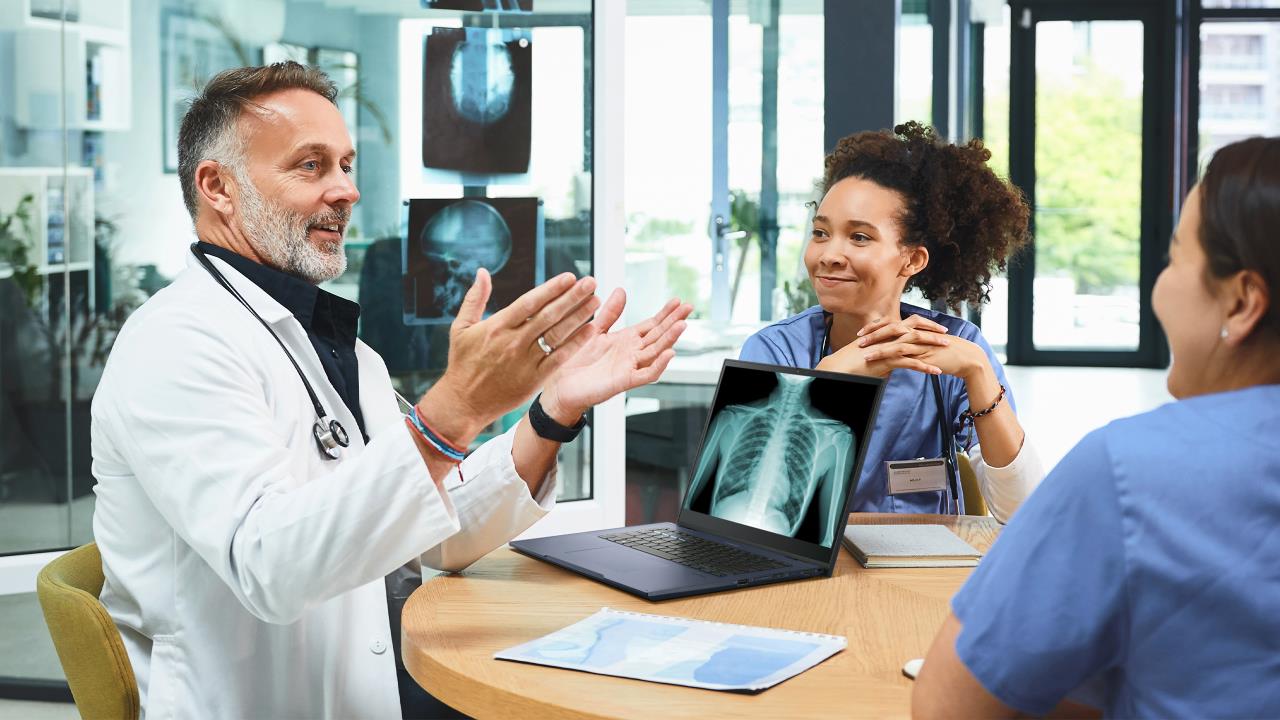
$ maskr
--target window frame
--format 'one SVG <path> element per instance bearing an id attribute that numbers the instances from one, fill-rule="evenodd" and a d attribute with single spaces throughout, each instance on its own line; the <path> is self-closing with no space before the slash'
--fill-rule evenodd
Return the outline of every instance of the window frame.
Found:
<path id="1" fill-rule="evenodd" d="M 1280 7 L 1270 8 L 1204 8 L 1202 0 L 1180 0 L 1183 4 L 1187 74 L 1184 115 L 1187 120 L 1183 129 L 1185 149 L 1184 166 L 1181 170 L 1178 197 L 1183 199 L 1199 177 L 1199 158 L 1200 144 L 1199 131 L 1201 98 L 1200 87 L 1201 61 L 1201 31 L 1204 23 L 1249 22 L 1280 22 Z"/>
<path id="2" fill-rule="evenodd" d="M 1179 104 L 1179 63 L 1166 62 L 1178 52 L 1178 25 L 1174 8 L 1159 0 L 1011 0 L 1010 45 L 1010 180 L 1023 190 L 1030 205 L 1035 206 L 1035 23 L 1042 21 L 1136 20 L 1144 23 L 1142 198 L 1139 256 L 1139 343 L 1135 350 L 1071 349 L 1040 349 L 1034 345 L 1035 242 L 1010 259 L 1007 364 L 1060 366 L 1164 368 L 1168 363 L 1168 347 L 1151 308 L 1151 295 L 1157 275 L 1163 267 L 1166 244 L 1174 226 L 1177 178 L 1173 178 L 1178 143 L 1175 138 L 1182 114 Z M 1030 27 L 1023 27 L 1025 12 L 1030 12 Z M 1033 238 L 1035 217 L 1031 218 Z"/>

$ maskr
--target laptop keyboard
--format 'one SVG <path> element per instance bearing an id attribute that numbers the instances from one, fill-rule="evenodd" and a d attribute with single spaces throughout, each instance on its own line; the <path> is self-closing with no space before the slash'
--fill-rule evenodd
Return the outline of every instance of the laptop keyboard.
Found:
<path id="1" fill-rule="evenodd" d="M 687 533 L 668 529 L 656 528 L 601 535 L 603 539 L 653 555 L 699 571 L 718 576 L 739 574 L 786 567 L 787 566 L 766 557 Z"/>

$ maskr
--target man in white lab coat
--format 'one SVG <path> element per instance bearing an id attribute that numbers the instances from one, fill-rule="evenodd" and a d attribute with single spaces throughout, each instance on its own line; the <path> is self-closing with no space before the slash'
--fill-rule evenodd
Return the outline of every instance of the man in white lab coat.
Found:
<path id="1" fill-rule="evenodd" d="M 229 71 L 211 80 L 183 120 L 179 141 L 179 180 L 199 238 L 185 271 L 131 316 L 117 340 L 93 403 L 93 472 L 98 481 L 94 529 L 107 575 L 101 598 L 124 637 L 147 718 L 296 717 L 402 717 L 399 683 L 388 602 L 405 575 L 417 576 L 420 562 L 444 570 L 462 569 L 548 513 L 555 499 L 555 451 L 578 430 L 589 406 L 660 376 L 691 308 L 673 301 L 646 323 L 610 333 L 625 301 L 619 290 L 601 304 L 591 278 L 556 277 L 484 319 L 491 281 L 480 271 L 451 328 L 448 370 L 410 412 L 401 412 L 382 358 L 354 337 L 358 306 L 315 287 L 344 271 L 343 232 L 359 195 L 350 176 L 355 155 L 329 80 L 320 72 L 291 63 Z M 483 428 L 542 389 L 541 398 L 515 428 L 456 461 Z"/>

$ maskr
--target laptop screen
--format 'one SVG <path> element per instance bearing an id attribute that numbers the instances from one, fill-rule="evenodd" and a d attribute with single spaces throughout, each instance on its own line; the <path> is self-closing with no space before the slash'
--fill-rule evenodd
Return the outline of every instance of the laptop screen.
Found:
<path id="1" fill-rule="evenodd" d="M 831 549 L 847 520 L 846 505 L 872 423 L 882 382 L 878 379 L 726 360 L 682 509 L 681 523 L 696 519 L 691 514 L 704 515 L 792 540 L 784 545 L 799 543 Z"/>

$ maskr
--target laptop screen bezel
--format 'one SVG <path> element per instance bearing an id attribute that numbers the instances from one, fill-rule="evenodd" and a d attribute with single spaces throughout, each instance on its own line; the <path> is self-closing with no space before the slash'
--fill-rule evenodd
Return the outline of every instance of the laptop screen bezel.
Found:
<path id="1" fill-rule="evenodd" d="M 686 508 L 689 496 L 694 490 L 692 484 L 682 501 L 676 524 L 695 530 L 716 534 L 731 540 L 748 543 L 825 565 L 829 573 L 833 567 L 841 544 L 840 536 L 849 516 L 845 514 L 830 547 L 789 537 Z M 726 369 L 731 367 L 828 379 L 840 382 L 850 382 L 876 386 L 875 395 L 872 401 L 866 430 L 862 434 L 855 463 L 841 499 L 842 507 L 848 507 L 849 498 L 860 476 L 871 433 L 873 429 L 886 383 L 880 378 L 727 359 L 722 366 L 712 403 L 713 410 L 723 382 Z M 695 457 L 695 465 L 700 460 L 714 414 L 708 413 Z"/>

